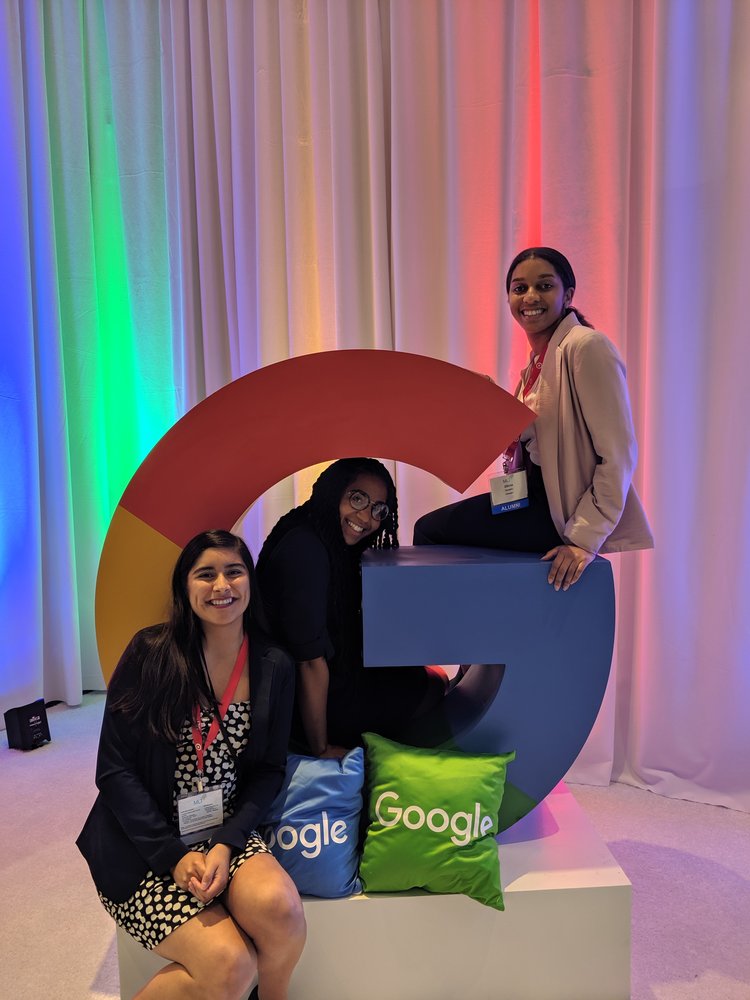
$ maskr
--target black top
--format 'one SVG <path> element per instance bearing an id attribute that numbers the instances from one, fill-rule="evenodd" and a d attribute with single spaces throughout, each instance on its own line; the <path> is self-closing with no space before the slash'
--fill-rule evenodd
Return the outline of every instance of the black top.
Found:
<path id="1" fill-rule="evenodd" d="M 123 654 L 110 682 L 101 731 L 96 770 L 97 798 L 76 843 L 88 863 L 97 888 L 110 900 L 120 903 L 131 896 L 149 869 L 162 876 L 172 869 L 188 851 L 173 822 L 173 794 L 175 782 L 176 745 L 149 736 L 143 715 L 135 720 L 109 708 L 111 701 L 138 683 L 146 645 L 146 636 L 160 625 L 137 633 Z M 248 744 L 237 759 L 237 790 L 234 812 L 211 838 L 213 843 L 228 844 L 234 853 L 244 848 L 252 831 L 260 824 L 284 780 L 293 696 L 294 666 L 288 655 L 269 643 L 250 639 L 250 666 L 251 729 Z"/>
<path id="2" fill-rule="evenodd" d="M 259 561 L 258 571 L 259 581 L 273 631 L 298 662 L 323 657 L 328 663 L 330 676 L 327 708 L 328 742 L 348 747 L 360 744 L 362 732 L 371 731 L 396 738 L 424 696 L 428 680 L 423 668 L 363 668 L 362 648 L 360 550 L 341 544 L 341 550 L 334 553 L 341 576 L 341 587 L 332 586 L 331 558 L 324 542 L 309 522 L 292 526 Z M 296 709 L 292 729 L 295 741 L 304 745 L 305 739 L 300 716 Z"/>
<path id="3" fill-rule="evenodd" d="M 337 650 L 341 643 L 338 626 L 331 605 L 330 582 L 331 572 L 329 556 L 324 544 L 311 526 L 303 524 L 291 528 L 279 541 L 258 568 L 264 602 L 275 634 L 280 635 L 296 662 L 324 657 L 333 668 Z M 331 634 L 340 640 L 335 645 Z"/>

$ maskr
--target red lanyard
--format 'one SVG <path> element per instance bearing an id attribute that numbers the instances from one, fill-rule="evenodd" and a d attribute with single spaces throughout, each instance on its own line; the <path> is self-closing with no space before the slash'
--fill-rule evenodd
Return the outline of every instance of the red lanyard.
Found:
<path id="1" fill-rule="evenodd" d="M 194 706 L 192 733 L 198 761 L 198 771 L 201 776 L 204 771 L 204 753 L 215 739 L 220 727 L 219 719 L 214 715 L 204 741 L 201 729 L 201 717 L 200 704 Z M 248 637 L 245 635 L 232 672 L 230 678 L 219 705 L 219 717 L 223 720 L 237 688 L 247 655 L 248 647 Z"/>
<path id="2" fill-rule="evenodd" d="M 530 361 L 531 370 L 527 380 L 523 386 L 522 393 L 523 400 L 525 400 L 530 393 L 540 374 L 549 343 L 547 343 L 535 361 Z"/>

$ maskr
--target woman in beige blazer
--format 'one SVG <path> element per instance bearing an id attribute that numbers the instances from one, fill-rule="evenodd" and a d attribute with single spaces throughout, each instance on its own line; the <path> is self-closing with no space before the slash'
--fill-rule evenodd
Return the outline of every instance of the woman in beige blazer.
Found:
<path id="1" fill-rule="evenodd" d="M 506 288 L 511 313 L 527 335 L 531 354 L 515 392 L 538 416 L 507 449 L 505 454 L 507 471 L 524 469 L 528 485 L 528 506 L 493 514 L 489 493 L 471 498 L 424 515 L 415 525 L 414 543 L 470 545 L 543 553 L 542 558 L 551 562 L 548 579 L 555 588 L 565 590 L 577 581 L 598 552 L 626 551 L 653 547 L 653 538 L 632 481 L 637 451 L 623 363 L 614 345 L 572 306 L 576 283 L 572 267 L 560 252 L 548 247 L 532 247 L 516 255 L 507 273 Z"/>

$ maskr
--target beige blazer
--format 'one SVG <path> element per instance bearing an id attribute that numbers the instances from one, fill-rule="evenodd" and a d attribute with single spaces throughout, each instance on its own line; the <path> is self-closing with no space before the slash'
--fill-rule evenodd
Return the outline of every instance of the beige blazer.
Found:
<path id="1" fill-rule="evenodd" d="M 637 459 L 637 449 L 623 363 L 614 345 L 604 334 L 581 325 L 573 311 L 562 320 L 551 339 L 541 371 L 535 405 L 538 415 L 534 425 L 544 482 L 552 518 L 562 539 L 592 552 L 617 552 L 654 547 L 653 537 L 640 502 L 631 482 Z"/>

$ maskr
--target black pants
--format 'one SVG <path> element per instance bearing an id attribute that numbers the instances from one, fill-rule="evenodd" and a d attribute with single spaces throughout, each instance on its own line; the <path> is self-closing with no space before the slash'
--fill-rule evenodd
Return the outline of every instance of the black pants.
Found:
<path id="1" fill-rule="evenodd" d="M 438 509 L 423 516 L 415 523 L 413 540 L 415 545 L 435 544 L 485 547 L 516 551 L 543 553 L 563 543 L 551 518 L 540 467 L 531 462 L 527 457 L 526 464 L 529 492 L 529 503 L 527 507 L 496 515 L 492 513 L 489 492 Z"/>
<path id="2" fill-rule="evenodd" d="M 442 685 L 421 666 L 366 668 L 360 663 L 352 667 L 352 672 L 347 678 L 333 677 L 329 688 L 327 704 L 327 734 L 329 743 L 349 748 L 362 744 L 362 733 L 370 731 L 394 740 L 402 739 L 404 732 L 423 707 L 431 688 L 437 702 L 443 694 Z M 295 700 L 290 748 L 299 753 L 309 753 L 299 708 Z"/>

